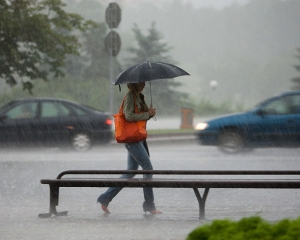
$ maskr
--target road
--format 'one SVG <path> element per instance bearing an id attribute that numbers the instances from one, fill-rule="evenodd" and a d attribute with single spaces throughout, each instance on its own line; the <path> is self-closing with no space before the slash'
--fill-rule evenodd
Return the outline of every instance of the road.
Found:
<path id="1" fill-rule="evenodd" d="M 97 196 L 105 189 L 90 188 L 74 189 L 61 188 L 59 211 L 68 210 L 69 214 L 65 217 L 55 217 L 48 219 L 40 219 L 36 216 L 42 212 L 48 212 L 49 192 L 48 187 L 38 183 L 43 178 L 55 178 L 61 171 L 75 169 L 126 169 L 126 153 L 124 147 L 120 144 L 112 144 L 107 146 L 95 147 L 86 153 L 79 153 L 57 149 L 26 149 L 21 150 L 7 149 L 1 149 L 0 168 L 0 239 L 90 239 L 131 239 L 185 239 L 188 233 L 198 226 L 216 219 L 229 218 L 235 220 L 254 215 L 258 215 L 270 221 L 275 221 L 285 218 L 297 218 L 300 214 L 300 190 L 240 189 L 211 189 L 206 204 L 206 220 L 198 220 L 198 205 L 192 189 L 154 189 L 157 208 L 163 211 L 163 215 L 153 216 L 144 214 L 141 207 L 143 196 L 141 189 L 123 189 L 110 205 L 111 215 L 104 215 L 96 203 Z M 250 153 L 232 156 L 223 154 L 213 147 L 204 147 L 199 145 L 193 140 L 176 140 L 167 142 L 149 141 L 152 162 L 155 169 L 167 170 L 171 169 L 202 170 L 299 170 L 299 157 L 300 149 L 260 149 Z"/>

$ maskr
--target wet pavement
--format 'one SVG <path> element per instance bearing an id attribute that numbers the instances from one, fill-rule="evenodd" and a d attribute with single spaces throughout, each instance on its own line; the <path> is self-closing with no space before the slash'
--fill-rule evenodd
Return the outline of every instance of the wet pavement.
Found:
<path id="1" fill-rule="evenodd" d="M 62 217 L 54 217 L 47 219 L 39 219 L 37 214 L 48 211 L 49 203 L 49 193 L 48 186 L 39 184 L 41 178 L 55 178 L 61 171 L 75 169 L 124 169 L 126 164 L 126 152 L 122 145 L 112 145 L 97 147 L 86 153 L 78 153 L 56 149 L 24 149 L 23 151 L 2 149 L 0 163 L 0 239 L 106 239 L 137 239 L 185 239 L 188 233 L 198 226 L 216 219 L 228 218 L 237 220 L 243 217 L 258 215 L 271 221 L 275 221 L 285 218 L 297 218 L 300 214 L 300 190 L 244 189 L 211 189 L 206 204 L 206 220 L 198 220 L 198 204 L 192 189 L 154 189 L 157 207 L 164 213 L 156 216 L 144 213 L 141 206 L 143 197 L 142 189 L 123 189 L 110 205 L 111 215 L 104 214 L 96 203 L 96 199 L 105 189 L 91 188 L 62 188 L 60 192 L 59 211 L 69 210 L 69 215 Z M 167 144 L 149 142 L 152 162 L 155 169 L 218 170 L 257 170 L 261 169 L 278 170 L 299 170 L 299 149 L 267 149 L 257 150 L 250 154 L 232 156 L 224 155 L 214 148 L 199 146 L 194 140 L 171 142 Z"/>

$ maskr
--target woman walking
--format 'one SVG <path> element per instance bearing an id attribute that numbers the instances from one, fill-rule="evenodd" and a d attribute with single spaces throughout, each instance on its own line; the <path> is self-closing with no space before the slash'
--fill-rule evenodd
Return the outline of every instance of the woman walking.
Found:
<path id="1" fill-rule="evenodd" d="M 148 107 L 144 99 L 144 95 L 141 93 L 145 86 L 145 81 L 140 83 L 132 83 L 126 84 L 129 90 L 124 99 L 124 105 L 123 110 L 125 117 L 127 121 L 137 121 L 148 120 L 152 117 L 156 115 L 156 109 L 152 108 L 152 106 Z M 125 147 L 128 151 L 127 164 L 127 170 L 137 170 L 140 165 L 143 170 L 153 170 L 153 168 L 149 157 L 149 153 L 146 141 L 140 141 L 142 142 L 129 143 L 125 143 Z M 122 187 L 110 187 L 106 192 L 100 195 L 97 201 L 101 204 L 102 209 L 106 214 L 110 213 L 108 206 L 114 197 L 121 191 Z M 152 214 L 159 214 L 163 212 L 156 210 L 154 202 L 154 196 L 152 187 L 143 187 L 144 197 L 143 210 Z M 120 178 L 133 178 L 135 174 L 123 174 Z M 143 178 L 152 178 L 152 174 L 145 174 Z M 139 113 L 135 113 L 135 104 L 138 107 Z"/>

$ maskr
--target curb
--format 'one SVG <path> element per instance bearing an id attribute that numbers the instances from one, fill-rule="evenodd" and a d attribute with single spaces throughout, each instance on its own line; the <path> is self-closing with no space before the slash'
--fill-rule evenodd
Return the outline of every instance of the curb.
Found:
<path id="1" fill-rule="evenodd" d="M 147 141 L 165 141 L 182 140 L 196 140 L 196 134 L 194 133 L 170 133 L 168 134 L 152 134 L 148 135 Z"/>

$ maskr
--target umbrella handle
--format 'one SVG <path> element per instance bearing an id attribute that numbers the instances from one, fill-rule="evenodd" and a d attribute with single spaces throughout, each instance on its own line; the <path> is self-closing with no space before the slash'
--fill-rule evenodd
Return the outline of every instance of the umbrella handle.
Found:
<path id="1" fill-rule="evenodd" d="M 151 81 L 149 82 L 150 86 L 150 98 L 151 100 L 150 105 L 152 108 L 152 92 Z"/>
<path id="2" fill-rule="evenodd" d="M 152 94 L 151 81 L 149 82 L 150 86 L 150 96 L 151 102 L 150 103 L 150 107 L 154 107 L 152 105 Z M 153 116 L 152 118 L 155 122 L 157 120 L 156 116 Z"/>

